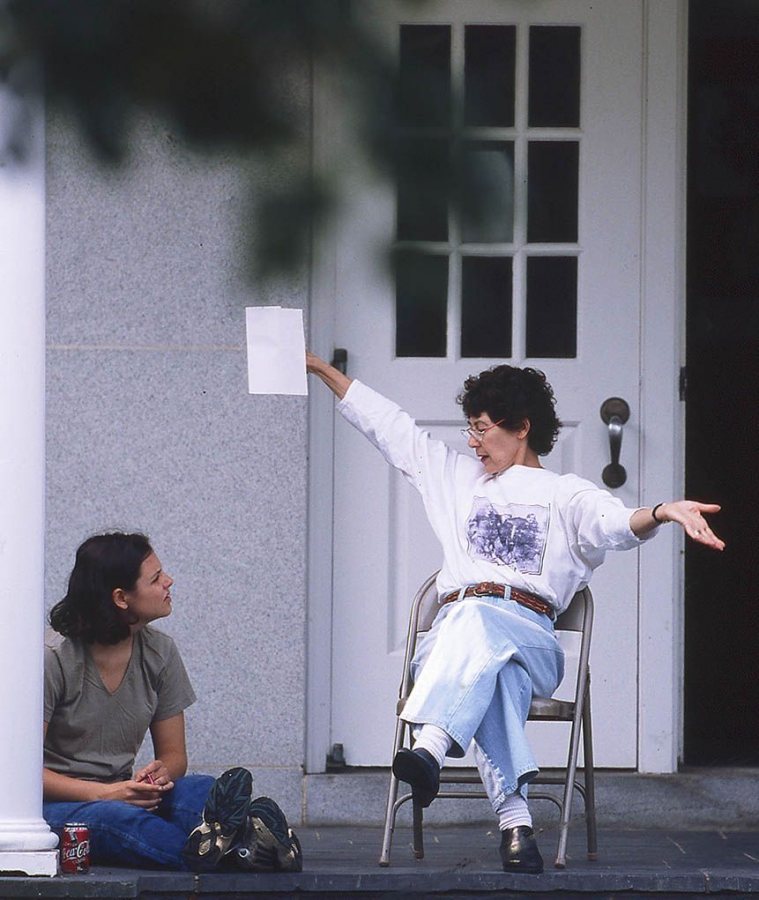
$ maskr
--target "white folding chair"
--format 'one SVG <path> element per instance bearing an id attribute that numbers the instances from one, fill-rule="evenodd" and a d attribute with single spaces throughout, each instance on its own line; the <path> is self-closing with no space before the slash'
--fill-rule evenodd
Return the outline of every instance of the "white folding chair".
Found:
<path id="1" fill-rule="evenodd" d="M 574 700 L 534 697 L 531 703 L 529 721 L 570 722 L 571 726 L 566 767 L 563 774 L 539 774 L 531 784 L 530 799 L 550 800 L 558 807 L 560 814 L 559 838 L 555 866 L 563 869 L 566 864 L 566 849 L 573 794 L 576 789 L 584 801 L 587 835 L 587 851 L 589 860 L 597 859 L 597 847 L 591 717 L 589 657 L 593 618 L 593 599 L 588 587 L 575 594 L 568 608 L 555 622 L 556 631 L 580 632 L 580 645 L 574 696 Z M 419 636 L 429 630 L 439 609 L 434 573 L 421 585 L 413 600 L 410 615 L 402 678 L 396 712 L 400 716 L 412 686 L 410 667 Z M 412 799 L 411 792 L 398 797 L 399 783 L 391 770 L 381 855 L 379 865 L 389 866 L 392 840 L 398 811 L 402 805 Z M 443 785 L 481 784 L 479 774 L 444 769 L 440 773 L 441 788 L 437 798 L 486 798 L 484 791 L 442 790 Z M 415 858 L 423 858 L 423 808 L 413 802 L 413 845 Z M 396 725 L 392 757 L 410 740 L 410 726 L 398 717 Z M 531 785 L 563 785 L 563 796 L 533 791 Z M 584 777 L 580 779 L 578 769 L 579 746 L 582 735 L 584 762 Z"/>

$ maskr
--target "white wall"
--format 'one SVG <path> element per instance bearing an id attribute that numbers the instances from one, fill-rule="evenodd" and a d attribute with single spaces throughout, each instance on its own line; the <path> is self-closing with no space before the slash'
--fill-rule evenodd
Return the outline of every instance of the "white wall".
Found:
<path id="1" fill-rule="evenodd" d="M 306 438 L 306 399 L 248 396 L 244 344 L 244 306 L 269 303 L 306 307 L 308 283 L 303 272 L 281 285 L 253 289 L 244 276 L 247 235 L 242 220 L 252 185 L 242 161 L 229 156 L 206 159 L 192 156 L 164 125 L 144 121 L 136 131 L 128 168 L 110 171 L 96 163 L 65 120 L 50 118 L 47 148 L 47 566 L 45 592 L 48 608 L 63 595 L 77 545 L 91 533 L 107 529 L 142 530 L 149 535 L 167 571 L 175 578 L 173 615 L 159 625 L 176 638 L 199 699 L 187 714 L 191 769 L 215 774 L 231 765 L 247 765 L 255 771 L 257 791 L 275 795 L 289 817 L 299 819 L 304 734 Z M 284 177 L 282 168 L 259 173 L 259 179 Z"/>

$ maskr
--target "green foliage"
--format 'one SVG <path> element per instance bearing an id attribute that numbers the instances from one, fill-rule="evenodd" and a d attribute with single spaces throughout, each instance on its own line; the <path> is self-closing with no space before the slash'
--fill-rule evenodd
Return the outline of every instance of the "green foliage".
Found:
<path id="1" fill-rule="evenodd" d="M 25 62 L 42 61 L 46 103 L 71 115 L 99 160 L 117 166 L 128 157 L 133 124 L 144 111 L 162 118 L 168 130 L 194 151 L 205 153 L 234 152 L 242 157 L 276 162 L 280 156 L 309 160 L 311 135 L 308 89 L 314 64 L 328 66 L 336 82 L 346 86 L 345 97 L 357 137 L 373 163 L 392 173 L 398 166 L 397 144 L 389 128 L 393 96 L 390 70 L 379 47 L 361 27 L 345 0 L 8 0 L 0 10 L 0 71 L 16 73 L 9 86 L 27 91 L 29 85 L 17 73 L 31 71 Z M 334 206 L 337 174 L 329 179 L 330 189 L 296 167 L 291 179 L 266 190 L 255 187 L 256 233 L 265 235 L 257 262 L 258 273 L 270 273 L 302 262 L 308 251 L 310 231 Z M 23 121 L 20 117 L 5 149 L 23 156 Z"/>
<path id="2" fill-rule="evenodd" d="M 346 49 L 360 39 L 338 0 L 203 0 L 10 0 L 6 11 L 15 32 L 15 47 L 6 49 L 6 54 L 34 54 L 43 60 L 48 101 L 71 107 L 92 145 L 103 158 L 118 161 L 126 152 L 130 116 L 140 107 L 161 114 L 191 146 L 201 149 L 232 148 L 250 150 L 291 142 L 299 126 L 293 105 L 284 88 L 292 77 L 306 70 L 312 59 L 328 55 L 338 61 L 346 59 Z"/>

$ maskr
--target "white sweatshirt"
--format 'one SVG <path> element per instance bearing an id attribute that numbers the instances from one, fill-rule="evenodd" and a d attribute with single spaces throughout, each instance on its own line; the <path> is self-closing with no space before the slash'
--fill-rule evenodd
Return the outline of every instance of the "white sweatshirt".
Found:
<path id="1" fill-rule="evenodd" d="M 441 441 L 434 440 L 395 404 L 355 379 L 337 407 L 346 420 L 360 430 L 421 494 L 429 521 L 442 546 L 444 560 L 436 583 L 440 595 L 483 581 L 494 581 L 533 593 L 548 601 L 559 613 L 565 610 L 575 592 L 587 584 L 594 569 L 603 562 L 607 550 L 626 550 L 640 545 L 629 524 L 633 509 L 592 483 L 573 474 L 558 475 L 545 469 L 515 465 L 496 475 L 488 475 L 476 457 L 457 452 Z"/>

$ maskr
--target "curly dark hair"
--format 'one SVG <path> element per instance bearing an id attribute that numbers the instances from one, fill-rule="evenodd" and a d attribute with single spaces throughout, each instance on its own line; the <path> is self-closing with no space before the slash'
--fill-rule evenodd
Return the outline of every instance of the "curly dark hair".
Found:
<path id="1" fill-rule="evenodd" d="M 554 393 L 543 372 L 529 367 L 520 368 L 504 364 L 493 367 L 465 380 L 463 392 L 456 398 L 468 419 L 486 413 L 494 423 L 502 420 L 498 426 L 510 431 L 518 431 L 525 420 L 529 420 L 528 446 L 539 455 L 547 455 L 554 445 L 562 424 L 556 415 Z"/>
<path id="2" fill-rule="evenodd" d="M 154 551 L 144 534 L 113 532 L 91 536 L 76 551 L 75 564 L 70 576 L 67 595 L 53 607 L 50 613 L 50 623 L 54 630 L 67 637 L 82 639 L 86 643 L 116 644 L 128 637 L 130 632 L 130 620 L 113 604 L 113 591 L 120 588 L 126 591 L 133 589 L 140 573 L 142 563 Z"/>

